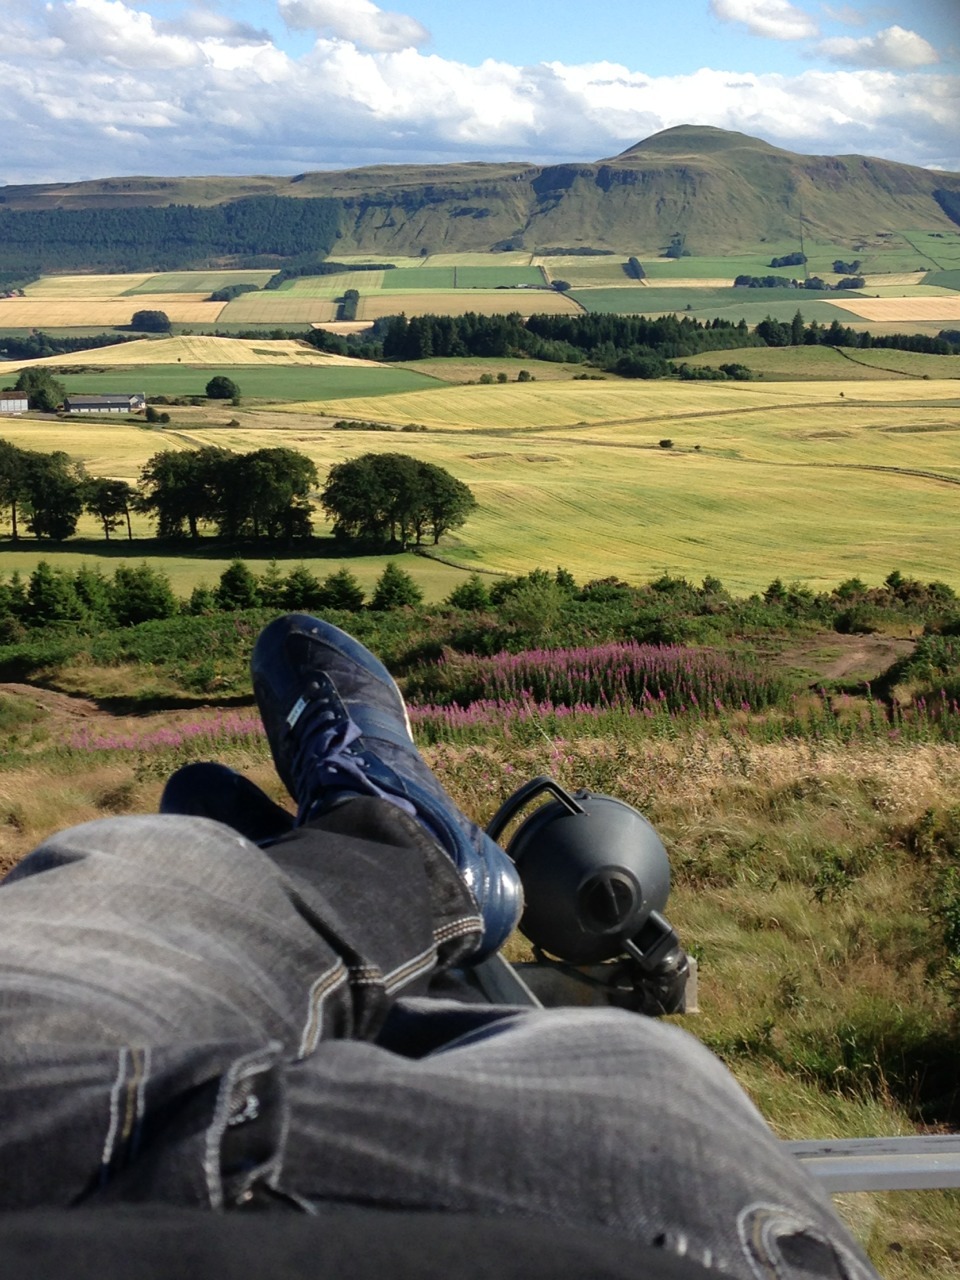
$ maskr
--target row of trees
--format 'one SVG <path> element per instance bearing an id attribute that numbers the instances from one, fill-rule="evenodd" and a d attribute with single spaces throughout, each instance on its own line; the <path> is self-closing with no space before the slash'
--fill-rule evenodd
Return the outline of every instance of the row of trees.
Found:
<path id="1" fill-rule="evenodd" d="M 264 448 L 240 455 L 214 446 L 183 451 L 165 450 L 153 455 L 142 469 L 137 487 L 123 480 L 87 476 L 83 466 L 61 451 L 48 454 L 23 449 L 0 439 L 0 509 L 8 512 L 13 540 L 19 540 L 22 524 L 36 537 L 61 541 L 73 535 L 84 509 L 101 522 L 106 540 L 121 526 L 131 539 L 131 511 L 152 513 L 161 539 L 198 538 L 209 528 L 224 539 L 290 543 L 312 535 L 312 499 L 320 484 L 316 467 L 307 455 L 286 447 Z M 477 503 L 468 487 L 442 468 L 400 453 L 370 454 L 332 466 L 320 497 L 338 538 L 403 549 L 430 536 L 435 544 L 446 531 L 460 526 Z"/>

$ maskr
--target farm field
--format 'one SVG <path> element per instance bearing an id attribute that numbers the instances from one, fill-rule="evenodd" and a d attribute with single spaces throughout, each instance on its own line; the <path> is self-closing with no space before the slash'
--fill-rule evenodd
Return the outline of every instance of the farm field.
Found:
<path id="1" fill-rule="evenodd" d="M 949 380 L 924 383 L 922 390 L 912 383 L 854 382 L 848 387 L 839 380 L 833 388 L 804 382 L 775 384 L 739 383 L 674 384 L 659 381 L 641 382 L 617 379 L 546 385 L 540 384 L 444 387 L 385 400 L 371 397 L 354 403 L 351 413 L 400 424 L 414 420 L 436 428 L 530 433 L 545 428 L 607 423 L 650 423 L 652 431 L 679 419 L 748 412 L 766 408 L 813 406 L 824 413 L 850 393 L 849 407 L 882 403 L 895 408 L 915 400 L 934 405 L 952 401 L 954 416 L 960 389 Z M 335 400 L 300 407 L 330 417 L 344 416 Z M 302 409 L 290 406 L 291 413 Z"/>
<path id="2" fill-rule="evenodd" d="M 0 329 L 35 328 L 49 331 L 63 328 L 99 326 L 103 328 L 129 327 L 135 311 L 144 309 L 143 300 L 131 297 L 79 298 L 25 298 L 0 299 Z M 151 309 L 164 310 L 172 322 L 203 323 L 215 324 L 225 304 L 199 300 L 187 294 L 164 294 L 151 296 Z"/>
<path id="3" fill-rule="evenodd" d="M 564 564 L 578 577 L 613 574 L 629 581 L 646 580 L 665 569 L 697 580 L 712 572 L 737 591 L 760 590 L 777 576 L 826 587 L 854 574 L 879 583 L 894 567 L 926 579 L 941 578 L 960 588 L 960 547 L 954 535 L 960 499 L 960 387 L 948 381 L 858 381 L 695 384 L 561 381 L 481 386 L 449 385 L 412 368 L 300 368 L 231 366 L 245 398 L 240 406 L 171 407 L 172 423 L 163 430 L 133 424 L 18 420 L 3 424 L 3 435 L 23 448 L 62 449 L 95 473 L 133 480 L 145 460 L 160 448 L 209 444 L 240 451 L 281 443 L 307 452 L 323 476 L 330 464 L 370 451 L 403 451 L 439 464 L 470 485 L 481 504 L 462 531 L 444 541 L 440 554 L 466 571 L 518 572 Z M 207 372 L 171 364 L 138 367 L 174 394 L 203 386 Z M 332 429 L 335 419 L 427 424 L 427 433 L 397 434 Z M 209 574 L 192 552 L 175 575 L 196 582 Z M 378 396 L 370 387 L 399 378 L 420 389 Z M 330 389 L 325 399 L 303 402 L 304 391 L 319 383 Z M 45 552 L 26 543 L 12 557 Z M 84 522 L 85 537 L 97 538 L 97 527 Z M 436 376 L 440 361 L 425 365 Z"/>
<path id="4" fill-rule="evenodd" d="M 751 347 L 733 351 L 709 352 L 685 358 L 683 362 L 693 367 L 717 368 L 730 362 L 741 363 L 766 380 L 794 381 L 803 378 L 813 378 L 828 381 L 866 380 L 929 379 L 960 378 L 960 356 L 937 356 L 885 348 L 853 349 L 819 346 L 774 348 Z"/>
<path id="5" fill-rule="evenodd" d="M 249 323 L 270 324 L 280 328 L 290 325 L 305 325 L 335 320 L 337 312 L 336 295 L 326 298 L 308 295 L 292 295 L 280 290 L 268 292 L 260 292 L 243 295 L 225 304 L 220 304 L 219 318 L 224 322 L 243 325 Z"/>
<path id="6" fill-rule="evenodd" d="M 225 365 L 267 365 L 312 363 L 321 366 L 344 364 L 354 368 L 367 366 L 370 362 L 327 354 L 297 340 L 280 340 L 229 338 L 200 335 L 180 335 L 144 339 L 91 350 L 87 353 L 70 353 L 9 364 L 10 370 L 38 365 L 73 367 L 82 362 L 97 366 L 183 363 L 214 367 Z"/>
<path id="7" fill-rule="evenodd" d="M 274 327 L 335 324 L 338 300 L 347 288 L 359 291 L 358 321 L 368 324 L 388 314 L 536 313 L 565 314 L 580 311 L 652 315 L 683 313 L 701 321 L 718 317 L 755 324 L 768 315 L 787 321 L 800 306 L 806 319 L 828 324 L 836 318 L 859 327 L 881 324 L 933 326 L 956 323 L 960 310 L 960 236 L 905 233 L 859 252 L 872 298 L 791 290 L 733 290 L 735 275 L 792 274 L 795 268 L 772 269 L 771 260 L 796 248 L 789 244 L 763 246 L 762 251 L 721 257 L 659 258 L 657 250 L 636 250 L 647 277 L 642 285 L 626 276 L 626 255 L 593 256 L 508 253 L 438 254 L 420 258 L 367 255 L 342 257 L 346 270 L 336 276 L 294 278 L 275 291 L 246 294 L 226 304 L 207 302 L 210 291 L 235 283 L 265 284 L 271 271 L 216 270 L 41 278 L 26 287 L 26 297 L 0 300 L 0 330 L 126 327 L 144 299 L 166 312 L 175 326 Z M 807 272 L 834 282 L 833 260 L 851 255 L 840 246 L 808 244 Z M 366 272 L 349 270 L 350 266 L 376 261 L 395 262 L 395 270 Z M 542 287 L 554 279 L 565 279 L 574 287 L 567 296 Z"/>
<path id="8" fill-rule="evenodd" d="M 169 272 L 153 275 L 128 291 L 137 294 L 210 293 L 232 285 L 251 284 L 261 288 L 275 272 L 268 270 L 229 270 Z"/>
<path id="9" fill-rule="evenodd" d="M 423 374 L 391 366 L 353 366 L 344 360 L 336 364 L 296 365 L 265 364 L 250 366 L 231 366 L 231 375 L 238 384 L 245 400 L 284 401 L 298 402 L 320 396 L 343 398 L 356 396 L 393 395 L 434 385 L 434 380 Z M 85 372 L 57 375 L 70 394 L 103 393 L 106 379 L 109 390 L 131 388 L 151 396 L 203 396 L 213 367 L 192 367 L 182 364 L 151 364 L 141 366 L 113 364 L 102 374 L 96 366 Z"/>
<path id="10" fill-rule="evenodd" d="M 870 298 L 862 296 L 837 300 L 833 305 L 845 311 L 852 312 L 862 320 L 895 322 L 906 325 L 918 321 L 942 321 L 946 324 L 960 322 L 960 294 L 954 293 L 933 297 L 890 297 Z"/>
<path id="11" fill-rule="evenodd" d="M 118 298 L 155 278 L 149 273 L 129 273 L 125 274 L 107 274 L 76 276 L 53 276 L 43 277 L 27 285 L 23 291 L 28 299 L 79 299 Z M 180 292 L 171 288 L 170 292 Z"/>
<path id="12" fill-rule="evenodd" d="M 449 292 L 394 293 L 390 292 L 361 294 L 358 312 L 359 319 L 370 321 L 389 315 L 403 313 L 409 316 L 428 314 L 462 315 L 471 312 L 483 315 L 493 315 L 517 313 L 523 316 L 534 314 L 572 314 L 582 310 L 568 295 L 545 289 L 518 289 L 491 291 L 456 289 Z"/>
<path id="13" fill-rule="evenodd" d="M 743 318 L 752 326 L 768 316 L 788 321 L 799 308 L 807 321 L 814 319 L 826 324 L 836 317 L 850 324 L 848 313 L 838 311 L 826 299 L 835 295 L 788 289 L 756 289 L 699 287 L 690 289 L 635 284 L 624 287 L 605 289 L 574 289 L 571 296 L 589 312 L 655 315 L 681 312 L 701 321 L 719 317 L 736 322 Z"/>

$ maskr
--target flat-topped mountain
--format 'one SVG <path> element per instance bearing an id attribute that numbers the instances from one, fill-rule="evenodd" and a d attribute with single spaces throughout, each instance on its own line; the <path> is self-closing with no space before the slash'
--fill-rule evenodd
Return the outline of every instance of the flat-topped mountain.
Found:
<path id="1" fill-rule="evenodd" d="M 317 247 L 335 253 L 408 254 L 489 250 L 493 248 L 592 248 L 651 253 L 680 236 L 693 254 L 718 254 L 765 242 L 796 241 L 801 224 L 805 234 L 841 244 L 904 229 L 948 231 L 960 224 L 960 176 L 863 156 L 796 155 L 744 134 L 687 124 L 663 131 L 606 160 L 547 165 L 467 163 L 444 165 L 377 166 L 337 172 L 314 172 L 283 178 L 265 176 L 191 178 L 127 177 L 84 182 L 0 187 L 0 249 L 22 244 L 34 214 L 69 240 L 71 223 L 80 239 L 99 213 L 113 223 L 119 212 L 188 205 L 207 210 L 276 198 L 324 201 L 324 233 L 317 233 Z M 195 260 L 290 253 L 251 232 L 244 241 L 196 244 Z M 185 243 L 179 261 L 186 266 L 191 251 Z"/>

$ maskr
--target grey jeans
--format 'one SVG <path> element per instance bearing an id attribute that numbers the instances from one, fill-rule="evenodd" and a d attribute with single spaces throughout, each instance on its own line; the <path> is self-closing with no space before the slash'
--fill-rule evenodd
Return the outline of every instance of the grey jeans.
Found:
<path id="1" fill-rule="evenodd" d="M 435 1000 L 425 996 L 431 973 L 468 953 L 480 933 L 474 905 L 444 855 L 413 819 L 378 799 L 358 799 L 263 850 L 217 822 L 177 816 L 117 817 L 55 835 L 19 865 L 0 890 L 0 1208 L 160 1202 L 224 1209 L 267 1201 L 309 1207 L 329 1202 L 495 1214 L 610 1228 L 738 1277 L 833 1277 L 857 1280 L 875 1275 L 813 1181 L 779 1145 L 729 1073 L 694 1038 L 671 1026 L 615 1010 L 528 1011 Z"/>

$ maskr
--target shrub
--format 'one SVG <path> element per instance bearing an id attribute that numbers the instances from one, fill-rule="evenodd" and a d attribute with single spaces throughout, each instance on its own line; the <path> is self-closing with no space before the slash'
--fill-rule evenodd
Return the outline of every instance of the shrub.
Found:
<path id="1" fill-rule="evenodd" d="M 256 578 L 245 562 L 239 558 L 233 560 L 223 572 L 214 594 L 219 608 L 225 611 L 231 611 L 255 607 L 260 603 L 259 585 Z"/>
<path id="2" fill-rule="evenodd" d="M 465 610 L 476 611 L 488 609 L 491 603 L 489 591 L 478 573 L 473 573 L 453 590 L 445 602 L 452 607 Z"/>
<path id="3" fill-rule="evenodd" d="M 324 584 L 324 590 L 327 600 L 327 607 L 331 609 L 355 612 L 362 607 L 364 600 L 364 592 L 357 579 L 346 567 L 327 575 Z"/>
<path id="4" fill-rule="evenodd" d="M 370 607 L 378 611 L 418 605 L 423 601 L 423 594 L 409 573 L 390 561 L 385 567 L 376 584 Z"/>
<path id="5" fill-rule="evenodd" d="M 135 567 L 121 565 L 115 570 L 110 592 L 111 611 L 118 626 L 127 626 L 147 621 L 174 617 L 178 609 L 169 578 L 145 564 Z"/>

